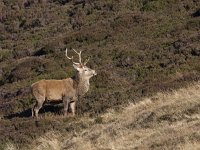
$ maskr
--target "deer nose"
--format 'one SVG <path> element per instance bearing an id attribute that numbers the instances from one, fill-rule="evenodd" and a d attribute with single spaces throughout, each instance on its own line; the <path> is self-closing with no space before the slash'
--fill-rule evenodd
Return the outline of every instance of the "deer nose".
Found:
<path id="1" fill-rule="evenodd" d="M 93 73 L 94 76 L 98 74 L 97 73 L 95 70 Z"/>

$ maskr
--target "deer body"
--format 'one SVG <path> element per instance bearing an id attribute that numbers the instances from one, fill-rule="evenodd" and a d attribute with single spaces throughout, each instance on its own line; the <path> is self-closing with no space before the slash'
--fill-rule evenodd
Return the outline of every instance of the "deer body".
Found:
<path id="1" fill-rule="evenodd" d="M 95 70 L 93 70 L 85 66 L 85 64 L 81 64 L 81 59 L 79 63 L 74 63 L 73 65 L 77 72 L 76 78 L 72 79 L 73 78 L 69 78 L 61 80 L 41 80 L 31 85 L 32 93 L 32 94 L 36 99 L 36 103 L 33 109 L 32 110 L 32 116 L 34 116 L 38 117 L 38 113 L 42 106 L 45 101 L 54 101 L 63 100 L 64 106 L 64 111 L 67 116 L 69 107 L 71 108 L 72 114 L 74 117 L 75 113 L 75 106 L 76 102 L 78 99 L 78 97 L 83 96 L 89 89 L 89 79 L 95 75 L 97 75 L 96 74 Z M 74 59 L 72 58 L 74 57 L 70 58 L 67 56 L 67 48 L 66 50 L 66 56 L 70 59 Z M 81 51 L 78 56 L 81 57 Z"/>
<path id="2" fill-rule="evenodd" d="M 74 87 L 74 81 L 70 78 L 62 80 L 42 80 L 35 83 L 31 86 L 32 88 L 32 92 L 35 97 L 43 97 L 47 100 L 52 101 L 61 100 L 64 96 L 68 95 L 70 97 L 74 97 L 72 96 L 76 95 L 76 89 Z"/>

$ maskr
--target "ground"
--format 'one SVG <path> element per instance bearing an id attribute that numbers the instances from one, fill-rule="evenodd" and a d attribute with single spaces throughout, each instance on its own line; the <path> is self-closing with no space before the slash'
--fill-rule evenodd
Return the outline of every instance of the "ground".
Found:
<path id="1" fill-rule="evenodd" d="M 131 103 L 117 111 L 112 109 L 107 110 L 107 112 L 97 117 L 92 117 L 84 116 L 80 118 L 79 117 L 68 119 L 57 116 L 46 116 L 40 120 L 38 125 L 36 126 L 33 119 L 20 119 L 21 125 L 13 122 L 13 127 L 7 127 L 10 131 L 11 134 L 16 135 L 16 132 L 20 134 L 20 130 L 30 135 L 24 139 L 32 137 L 28 144 L 21 143 L 15 142 L 17 143 L 9 142 L 5 145 L 5 149 L 16 149 L 18 146 L 21 149 L 29 149 L 60 150 L 58 149 L 79 150 L 85 149 L 92 150 L 120 150 L 124 149 L 128 150 L 139 149 L 173 149 L 196 150 L 200 148 L 200 82 L 191 85 L 186 88 L 183 88 L 172 92 L 162 93 L 158 93 L 154 96 L 142 99 L 140 103 L 135 104 Z M 34 139 L 35 133 L 30 133 L 29 127 L 32 130 L 39 130 L 41 134 L 38 138 Z M 9 124 L 7 120 L 2 120 L 1 123 L 4 127 Z M 24 125 L 28 125 L 26 127 L 27 131 L 24 131 Z M 45 133 L 45 131 L 50 130 Z"/>
<path id="2" fill-rule="evenodd" d="M 123 107 L 127 107 L 130 103 L 136 105 L 143 101 L 143 97 L 150 97 L 159 92 L 168 92 L 186 87 L 192 83 L 199 81 L 200 75 L 200 38 L 199 34 L 200 26 L 200 15 L 199 10 L 200 2 L 196 0 L 137 0 L 133 1 L 129 0 L 125 0 L 121 1 L 117 0 L 43 0 L 11 0 L 3 0 L 0 4 L 0 116 L 1 120 L 0 137 L 0 144 L 3 148 L 8 142 L 20 148 L 29 144 L 53 130 L 61 132 L 81 130 L 89 126 L 79 121 L 86 116 L 101 123 L 101 115 L 110 110 L 121 112 Z M 69 48 L 69 55 L 72 55 L 72 48 L 79 50 L 83 50 L 83 59 L 91 58 L 87 65 L 96 70 L 98 75 L 91 80 L 91 84 L 89 92 L 82 98 L 78 101 L 76 118 L 62 118 L 62 111 L 63 107 L 62 103 L 57 105 L 46 104 L 40 112 L 41 118 L 46 118 L 37 123 L 31 117 L 31 110 L 36 100 L 31 96 L 30 89 L 31 84 L 41 79 L 61 79 L 74 76 L 75 72 L 70 61 L 65 58 L 65 48 Z M 149 112 L 150 120 L 157 118 L 156 113 Z M 167 114 L 164 118 L 174 121 L 174 115 Z M 200 106 L 195 104 L 193 109 L 198 112 Z M 194 121 L 187 125 L 193 126 Z M 163 127 L 168 128 L 167 123 Z M 150 126 L 147 121 L 146 126 Z M 181 144 L 182 139 L 178 140 Z M 158 120 L 157 124 L 160 125 Z M 195 135 L 193 137 L 199 137 Z"/>

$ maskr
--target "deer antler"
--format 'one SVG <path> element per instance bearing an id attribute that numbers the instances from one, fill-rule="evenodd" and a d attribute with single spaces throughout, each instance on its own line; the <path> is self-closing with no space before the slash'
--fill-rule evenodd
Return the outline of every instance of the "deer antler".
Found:
<path id="1" fill-rule="evenodd" d="M 75 53 L 77 53 L 79 57 L 79 61 L 81 65 L 82 64 L 81 57 L 82 51 L 78 52 L 74 49 L 73 49 Z M 89 57 L 88 60 L 87 58 L 83 64 L 85 66 L 88 62 L 90 59 Z"/>
<path id="2" fill-rule="evenodd" d="M 73 59 L 73 56 L 71 57 L 68 56 L 67 51 L 67 47 L 66 50 L 66 57 L 71 60 Z"/>
<path id="3" fill-rule="evenodd" d="M 66 57 L 71 60 L 72 60 L 73 63 L 76 64 L 80 64 L 73 61 L 73 57 L 74 56 L 70 57 L 68 56 L 67 51 L 67 47 L 66 50 Z"/>
<path id="4" fill-rule="evenodd" d="M 82 51 L 78 52 L 74 49 L 73 50 L 74 52 L 78 54 L 79 58 L 79 63 L 82 64 L 81 57 L 81 55 Z"/>
<path id="5" fill-rule="evenodd" d="M 85 60 L 84 65 L 85 66 L 88 62 L 90 59 L 91 58 L 89 58 Z"/>
<path id="6" fill-rule="evenodd" d="M 70 57 L 68 56 L 67 51 L 67 47 L 66 50 L 66 57 L 71 60 L 72 60 L 73 63 L 75 64 L 79 64 L 83 66 L 85 66 L 88 62 L 90 58 L 86 59 L 84 63 L 82 63 L 82 61 L 81 57 L 82 51 L 78 52 L 74 49 L 73 50 L 77 55 L 78 53 L 79 59 L 79 63 L 73 61 L 73 57 L 74 56 Z"/>

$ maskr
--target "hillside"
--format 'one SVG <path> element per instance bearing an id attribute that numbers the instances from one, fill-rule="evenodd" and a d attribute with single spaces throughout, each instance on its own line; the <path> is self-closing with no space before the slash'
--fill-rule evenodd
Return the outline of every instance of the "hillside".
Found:
<path id="1" fill-rule="evenodd" d="M 200 1 L 196 0 L 133 0 L 122 0 L 124 1 L 115 0 L 5 0 L 0 1 L 0 124 L 0 146 L 4 147 L 7 142 L 18 143 L 19 148 L 24 146 L 53 129 L 62 133 L 75 128 L 83 128 L 88 125 L 79 123 L 82 117 L 97 118 L 109 110 L 119 111 L 130 103 L 137 104 L 145 97 L 149 97 L 154 96 L 157 92 L 172 91 L 186 86 L 194 82 L 198 82 L 200 77 L 200 37 L 199 33 L 200 29 Z M 30 116 L 35 99 L 30 95 L 30 85 L 35 82 L 41 79 L 61 79 L 74 76 L 75 72 L 70 61 L 65 57 L 65 48 L 79 50 L 83 50 L 83 59 L 90 57 L 88 66 L 96 70 L 98 75 L 91 80 L 91 86 L 89 92 L 77 102 L 77 118 L 62 118 L 63 104 L 54 105 L 46 104 L 40 113 L 41 117 L 38 127 Z M 77 123 L 76 126 L 70 126 L 71 123 Z M 197 105 L 197 110 L 199 110 L 199 105 Z M 18 137 L 14 137 L 17 133 Z"/>
<path id="2" fill-rule="evenodd" d="M 81 150 L 85 149 L 90 150 L 127 150 L 140 149 L 144 150 L 149 149 L 159 150 L 168 149 L 195 150 L 200 149 L 200 82 L 183 89 L 168 93 L 159 93 L 149 98 L 142 99 L 140 103 L 136 104 L 131 103 L 126 107 L 117 112 L 111 109 L 106 113 L 96 118 L 83 117 L 64 125 L 65 132 L 61 132 L 57 130 L 53 129 L 43 135 L 37 139 L 32 141 L 30 146 L 24 146 L 23 149 L 31 149 L 35 150 L 39 149 L 48 150 L 59 150 L 63 149 L 74 150 Z M 7 143 L 7 149 L 15 150 L 16 145 L 12 143 Z"/>

